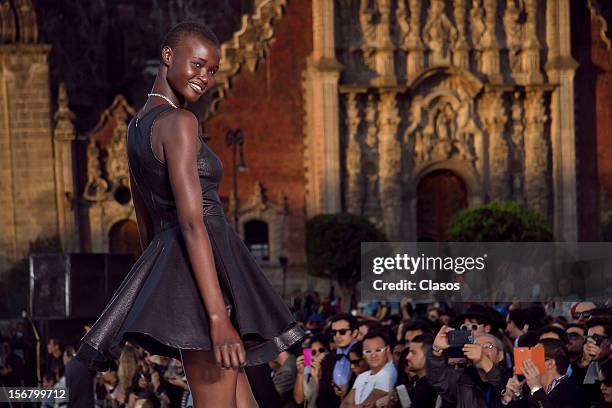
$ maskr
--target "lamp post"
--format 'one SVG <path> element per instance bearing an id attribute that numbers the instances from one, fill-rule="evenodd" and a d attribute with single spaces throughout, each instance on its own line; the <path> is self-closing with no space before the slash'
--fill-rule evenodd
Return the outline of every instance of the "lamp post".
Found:
<path id="1" fill-rule="evenodd" d="M 287 275 L 288 257 L 281 255 L 278 259 L 282 269 L 283 274 L 282 287 L 282 297 L 285 298 L 286 294 L 286 279 Z"/>
<path id="2" fill-rule="evenodd" d="M 243 152 L 244 136 L 240 127 L 236 129 L 229 129 L 226 134 L 226 145 L 232 148 L 233 181 L 234 208 L 232 210 L 233 212 L 234 226 L 238 233 L 238 206 L 237 173 L 246 171 L 247 167 L 244 158 Z M 237 153 L 239 153 L 239 162 L 237 162 Z"/>

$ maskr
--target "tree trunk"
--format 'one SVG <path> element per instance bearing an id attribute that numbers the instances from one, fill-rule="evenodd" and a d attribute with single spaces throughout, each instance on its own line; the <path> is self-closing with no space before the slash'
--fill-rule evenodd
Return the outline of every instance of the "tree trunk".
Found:
<path id="1" fill-rule="evenodd" d="M 339 282 L 338 281 L 338 285 L 341 297 L 342 303 L 342 311 L 345 312 L 350 312 L 350 309 L 351 299 L 355 289 L 354 285 L 344 285 Z"/>

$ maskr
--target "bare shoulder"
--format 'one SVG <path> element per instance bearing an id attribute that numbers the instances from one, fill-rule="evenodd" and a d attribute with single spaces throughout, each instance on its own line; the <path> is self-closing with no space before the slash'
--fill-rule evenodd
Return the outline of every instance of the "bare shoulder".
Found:
<path id="1" fill-rule="evenodd" d="M 162 137 L 161 141 L 165 144 L 166 141 L 172 141 L 172 143 L 196 143 L 199 130 L 199 125 L 198 120 L 194 113 L 185 109 L 179 108 L 177 109 L 172 109 L 164 113 L 164 115 L 158 119 L 159 121 L 158 128 Z"/>

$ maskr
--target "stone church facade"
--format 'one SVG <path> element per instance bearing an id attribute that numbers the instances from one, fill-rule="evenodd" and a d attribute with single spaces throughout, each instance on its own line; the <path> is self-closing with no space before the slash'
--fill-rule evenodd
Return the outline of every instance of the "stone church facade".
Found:
<path id="1" fill-rule="evenodd" d="M 497 200 L 519 201 L 548 217 L 558 241 L 600 240 L 602 222 L 609 216 L 612 166 L 606 154 L 612 145 L 612 82 L 609 22 L 610 11 L 603 1 L 534 0 L 254 0 L 252 12 L 242 16 L 241 28 L 222 44 L 222 60 L 217 87 L 196 110 L 212 147 L 226 166 L 221 191 L 228 211 L 238 211 L 238 230 L 278 288 L 282 279 L 281 257 L 289 260 L 288 288 L 304 287 L 304 222 L 316 214 L 346 211 L 366 216 L 382 228 L 390 240 L 445 239 L 449 221 L 458 210 Z M 36 12 L 30 0 L 0 0 L 0 90 L 2 107 L 0 129 L 0 271 L 27 254 L 30 242 L 41 236 L 58 236 L 65 252 L 138 252 L 138 243 L 133 206 L 130 201 L 123 134 L 136 108 L 127 96 L 117 95 L 91 130 L 77 133 L 66 87 L 58 86 L 58 101 L 51 101 L 47 56 L 51 46 L 38 41 Z M 226 146 L 225 132 L 239 126 L 245 134 L 246 172 L 236 174 L 239 189 L 234 193 L 231 149 Z"/>

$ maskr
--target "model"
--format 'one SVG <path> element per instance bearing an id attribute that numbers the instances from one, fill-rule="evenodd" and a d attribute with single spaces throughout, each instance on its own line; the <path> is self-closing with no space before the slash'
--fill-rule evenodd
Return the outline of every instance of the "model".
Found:
<path id="1" fill-rule="evenodd" d="M 257 407 L 242 366 L 262 364 L 275 358 L 278 353 L 302 339 L 304 333 L 281 298 L 274 290 L 244 244 L 226 220 L 218 193 L 223 164 L 200 136 L 198 119 L 184 107 L 186 103 L 195 103 L 214 83 L 214 77 L 219 68 L 220 52 L 219 42 L 213 32 L 202 23 L 180 23 L 168 33 L 162 45 L 161 62 L 153 88 L 145 105 L 130 122 L 127 133 L 127 148 L 132 195 L 143 253 L 92 328 L 83 338 L 78 356 L 100 371 L 106 370 L 111 359 L 117 360 L 125 340 L 136 343 L 152 353 L 182 359 L 188 382 L 196 407 Z"/>

